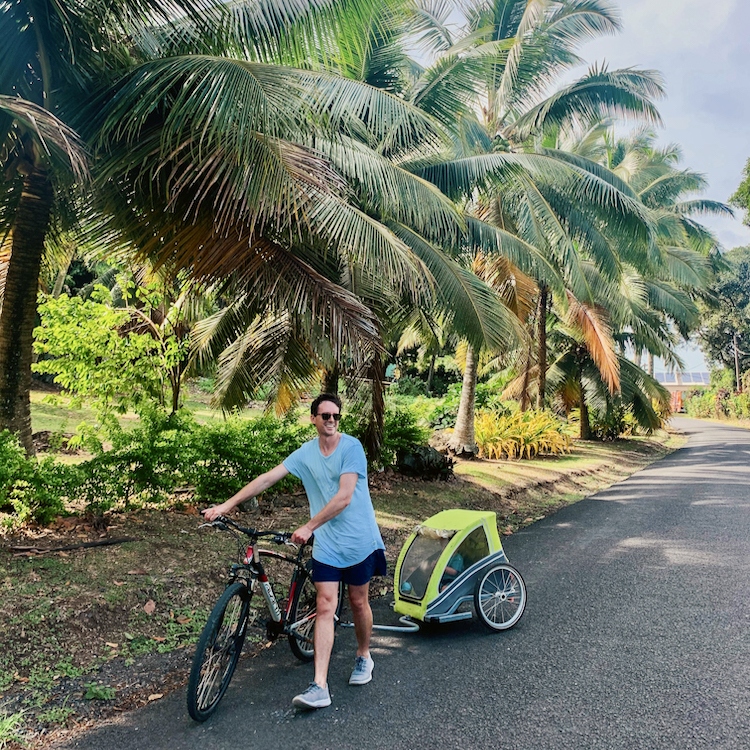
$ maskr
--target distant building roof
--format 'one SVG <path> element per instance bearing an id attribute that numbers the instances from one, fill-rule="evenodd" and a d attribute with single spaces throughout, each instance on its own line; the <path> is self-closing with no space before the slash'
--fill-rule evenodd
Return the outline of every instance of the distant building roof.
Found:
<path id="1" fill-rule="evenodd" d="M 708 372 L 686 372 L 682 373 L 666 372 L 658 372 L 654 374 L 657 381 L 664 385 L 710 385 L 710 376 Z"/>

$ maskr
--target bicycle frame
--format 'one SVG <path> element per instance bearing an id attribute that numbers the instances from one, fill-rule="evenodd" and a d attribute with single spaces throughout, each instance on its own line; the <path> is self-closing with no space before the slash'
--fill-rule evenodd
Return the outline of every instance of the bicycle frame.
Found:
<path id="1" fill-rule="evenodd" d="M 244 576 L 238 575 L 240 569 L 248 571 L 250 575 L 250 588 L 254 591 L 256 581 L 267 605 L 271 621 L 281 626 L 276 635 L 281 633 L 291 635 L 303 642 L 312 643 L 311 639 L 298 633 L 298 629 L 315 618 L 316 612 L 293 623 L 288 622 L 300 573 L 303 568 L 301 561 L 302 546 L 295 558 L 266 548 L 260 548 L 257 543 L 247 546 L 245 557 L 242 565 L 233 564 L 229 583 Z M 286 607 L 283 613 L 261 561 L 261 552 L 266 556 L 275 558 L 293 566 L 294 571 L 287 599 Z"/>

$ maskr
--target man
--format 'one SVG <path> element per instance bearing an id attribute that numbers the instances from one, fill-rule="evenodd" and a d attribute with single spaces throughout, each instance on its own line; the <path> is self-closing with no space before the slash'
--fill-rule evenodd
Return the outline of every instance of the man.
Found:
<path id="1" fill-rule="evenodd" d="M 314 635 L 314 680 L 305 691 L 293 699 L 294 707 L 310 709 L 331 705 L 327 674 L 334 638 L 334 619 L 339 584 L 347 584 L 358 646 L 355 666 L 349 681 L 350 685 L 363 685 L 371 681 L 374 664 L 369 649 L 373 621 L 369 600 L 369 581 L 375 575 L 385 575 L 386 569 L 383 542 L 377 525 L 368 487 L 366 458 L 361 444 L 357 439 L 337 431 L 341 412 L 341 402 L 337 395 L 321 394 L 311 403 L 311 420 L 319 436 L 307 442 L 276 467 L 255 479 L 224 503 L 202 511 L 209 521 L 226 514 L 239 504 L 260 494 L 291 473 L 303 481 L 310 506 L 311 520 L 293 532 L 292 541 L 302 545 L 315 533 L 313 550 L 312 573 L 317 592 L 317 611 Z"/>

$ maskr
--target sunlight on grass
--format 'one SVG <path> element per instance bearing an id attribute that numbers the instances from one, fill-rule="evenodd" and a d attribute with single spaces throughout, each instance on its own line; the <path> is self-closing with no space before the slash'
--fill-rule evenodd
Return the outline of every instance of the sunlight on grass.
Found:
<path id="1" fill-rule="evenodd" d="M 404 515 L 399 515 L 381 510 L 376 510 L 376 519 L 379 526 L 382 527 L 394 529 L 411 529 L 414 525 L 414 518 Z"/>
<path id="2" fill-rule="evenodd" d="M 68 406 L 64 397 L 54 396 L 48 393 L 31 390 L 31 403 L 32 427 L 33 432 L 50 431 L 56 433 L 73 432 L 81 422 L 95 423 L 97 414 L 91 409 L 72 409 Z"/>
<path id="3" fill-rule="evenodd" d="M 95 410 L 85 406 L 79 409 L 70 408 L 66 396 L 32 389 L 31 394 L 32 432 L 49 431 L 55 433 L 74 433 L 82 421 L 92 425 L 98 421 Z M 225 420 L 221 410 L 213 408 L 203 401 L 190 398 L 185 401 L 184 406 L 193 413 L 197 422 L 202 424 L 208 422 Z M 117 418 L 125 430 L 133 426 L 139 421 L 137 415 L 129 412 Z M 252 408 L 242 411 L 242 417 L 249 419 L 260 417 L 263 413 L 262 409 Z"/>

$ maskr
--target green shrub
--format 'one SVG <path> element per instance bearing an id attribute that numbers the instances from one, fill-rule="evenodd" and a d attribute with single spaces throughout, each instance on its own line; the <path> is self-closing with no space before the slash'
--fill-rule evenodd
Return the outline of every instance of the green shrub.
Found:
<path id="1" fill-rule="evenodd" d="M 416 414 L 409 409 L 387 405 L 384 417 L 384 434 L 381 448 L 380 465 L 387 466 L 392 466 L 396 464 L 399 451 L 407 451 L 416 446 L 427 444 L 430 431 L 426 428 L 419 425 Z M 366 418 L 350 413 L 345 413 L 340 425 L 341 431 L 351 435 L 362 441 L 367 428 Z M 377 463 L 372 457 L 368 456 L 368 462 Z"/>
<path id="2" fill-rule="evenodd" d="M 409 476 L 415 476 L 425 479 L 432 479 L 449 480 L 453 475 L 453 460 L 430 446 L 418 446 L 405 451 L 399 452 L 397 459 L 397 468 L 400 473 Z"/>
<path id="3" fill-rule="evenodd" d="M 494 378 L 489 381 L 477 383 L 475 393 L 475 411 L 491 411 L 499 415 L 510 415 L 514 408 L 514 403 L 501 399 L 501 393 L 504 385 L 498 380 Z M 449 387 L 447 393 L 442 402 L 436 406 L 429 418 L 429 424 L 435 429 L 447 429 L 455 426 L 463 383 L 455 383 Z"/>
<path id="4" fill-rule="evenodd" d="M 462 374 L 453 357 L 443 357 L 436 361 L 431 384 L 430 395 L 439 397 L 445 395 L 450 385 L 462 381 Z M 399 367 L 401 373 L 398 381 L 394 382 L 408 381 L 410 383 L 417 381 L 423 385 L 415 385 L 418 392 L 409 391 L 407 395 L 418 395 L 422 393 L 427 396 L 427 383 L 429 371 L 429 361 L 424 361 L 417 367 L 417 363 L 411 364 L 402 361 Z"/>
<path id="5" fill-rule="evenodd" d="M 6 505 L 15 482 L 21 480 L 26 481 L 31 473 L 30 462 L 26 455 L 24 450 L 14 435 L 7 430 L 3 430 L 0 434 L 0 507 Z"/>
<path id="6" fill-rule="evenodd" d="M 188 476 L 198 458 L 194 445 L 194 434 L 198 426 L 192 414 L 184 409 L 170 415 L 157 407 L 144 405 L 139 424 L 127 432 L 117 425 L 110 425 L 109 434 L 112 444 L 110 450 L 105 450 L 95 441 L 90 444 L 96 451 L 94 458 L 75 467 L 78 479 L 78 496 L 85 501 L 88 509 L 101 513 L 121 502 L 127 506 L 136 499 L 154 502 L 162 500 L 176 487 L 186 484 Z"/>
<path id="7" fill-rule="evenodd" d="M 688 416 L 699 418 L 707 418 L 713 416 L 713 411 L 715 399 L 715 395 L 709 391 L 694 391 L 684 402 Z"/>
<path id="8" fill-rule="evenodd" d="M 64 498 L 70 494 L 71 480 L 74 474 L 70 467 L 58 464 L 52 457 L 46 457 L 41 460 L 27 456 L 15 436 L 5 429 L 0 434 L 0 507 L 9 510 L 12 514 L 5 524 L 14 527 L 27 522 L 34 522 L 44 525 L 64 511 Z"/>
<path id="9" fill-rule="evenodd" d="M 729 399 L 728 406 L 730 416 L 737 419 L 746 419 L 750 418 L 750 394 L 742 392 L 742 393 L 735 394 Z"/>
<path id="10" fill-rule="evenodd" d="M 114 435 L 112 449 L 98 453 L 95 458 L 76 467 L 80 480 L 79 493 L 89 509 L 102 512 L 119 502 L 130 503 L 135 499 L 151 501 L 162 500 L 180 486 L 194 486 L 197 500 L 207 502 L 222 501 L 233 495 L 253 478 L 278 464 L 310 436 L 311 429 L 302 427 L 292 420 L 283 421 L 267 416 L 250 420 L 232 418 L 222 423 L 198 424 L 190 413 L 182 410 L 171 416 L 154 409 L 134 430 Z M 277 485 L 282 490 L 296 486 L 297 480 L 290 476 Z"/>
<path id="11" fill-rule="evenodd" d="M 383 465 L 392 465 L 396 463 L 398 454 L 414 447 L 426 444 L 429 438 L 429 431 L 418 424 L 416 415 L 410 410 L 404 409 L 386 409 L 384 421 L 384 433 L 381 458 Z"/>
<path id="12" fill-rule="evenodd" d="M 389 391 L 395 392 L 396 394 L 414 397 L 422 395 L 427 397 L 428 393 L 426 382 L 418 377 L 409 375 L 403 375 L 389 386 Z"/>
<path id="13" fill-rule="evenodd" d="M 719 418 L 750 419 L 750 393 L 734 393 L 729 387 L 718 387 L 706 391 L 694 390 L 684 395 L 683 402 L 688 415 L 697 418 Z"/>
<path id="14" fill-rule="evenodd" d="M 230 419 L 225 422 L 202 425 L 194 433 L 194 450 L 199 458 L 194 464 L 189 475 L 199 500 L 208 501 L 224 500 L 232 496 L 253 478 L 277 465 L 304 442 L 314 436 L 312 426 L 301 426 L 294 419 L 280 420 L 268 415 L 251 420 Z M 290 476 L 275 486 L 280 490 L 291 489 L 299 484 L 298 480 Z"/>
<path id="15" fill-rule="evenodd" d="M 637 422 L 631 411 L 620 404 L 612 407 L 605 412 L 593 409 L 589 413 L 589 419 L 592 438 L 603 440 L 615 440 L 620 437 L 632 436 L 638 434 L 639 430 Z"/>

